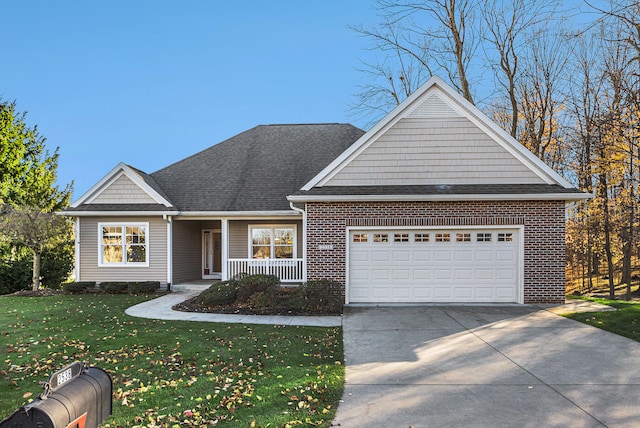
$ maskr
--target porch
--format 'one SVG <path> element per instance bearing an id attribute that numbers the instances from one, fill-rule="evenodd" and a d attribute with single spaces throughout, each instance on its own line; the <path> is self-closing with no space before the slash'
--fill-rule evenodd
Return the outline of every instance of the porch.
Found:
<path id="1" fill-rule="evenodd" d="M 242 274 L 256 274 L 275 275 L 284 283 L 300 283 L 305 281 L 305 269 L 303 228 L 301 219 L 289 217 L 285 219 L 175 219 L 172 223 L 172 278 L 174 283 L 178 283 L 200 279 L 209 280 L 226 280 Z"/>
<path id="2" fill-rule="evenodd" d="M 233 259 L 228 259 L 227 266 L 227 273 L 229 278 L 233 278 L 237 275 L 245 273 L 253 275 L 255 274 L 274 275 L 280 278 L 281 282 L 288 283 L 304 282 L 304 276 L 303 268 L 304 264 L 304 259 L 298 258 L 262 259 L 235 258 Z"/>

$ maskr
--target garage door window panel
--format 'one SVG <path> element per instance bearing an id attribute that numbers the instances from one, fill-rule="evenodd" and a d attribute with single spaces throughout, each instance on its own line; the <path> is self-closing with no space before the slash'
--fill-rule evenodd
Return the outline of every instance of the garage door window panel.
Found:
<path id="1" fill-rule="evenodd" d="M 457 233 L 456 236 L 456 242 L 460 243 L 463 242 L 471 242 L 471 234 L 469 233 Z"/>
<path id="2" fill-rule="evenodd" d="M 374 242 L 379 243 L 385 243 L 389 242 L 388 234 L 374 234 Z"/>
<path id="3" fill-rule="evenodd" d="M 438 242 L 450 242 L 451 239 L 450 234 L 446 233 L 436 233 L 435 237 L 435 241 Z"/>
<path id="4" fill-rule="evenodd" d="M 416 233 L 414 236 L 414 242 L 419 243 L 426 243 L 430 242 L 430 234 L 426 233 Z"/>

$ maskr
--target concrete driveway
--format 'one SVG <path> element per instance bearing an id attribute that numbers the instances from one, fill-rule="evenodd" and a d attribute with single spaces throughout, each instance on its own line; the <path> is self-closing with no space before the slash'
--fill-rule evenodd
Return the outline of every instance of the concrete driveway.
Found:
<path id="1" fill-rule="evenodd" d="M 333 426 L 352 427 L 634 427 L 640 426 L 640 343 L 564 318 L 542 308 L 528 305 L 501 306 L 418 306 L 396 307 L 347 307 L 343 322 L 346 368 L 345 392 Z"/>

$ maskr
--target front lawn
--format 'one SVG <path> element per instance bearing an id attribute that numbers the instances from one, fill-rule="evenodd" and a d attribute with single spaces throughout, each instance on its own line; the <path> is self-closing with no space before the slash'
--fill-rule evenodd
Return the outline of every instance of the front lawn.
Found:
<path id="1" fill-rule="evenodd" d="M 636 341 L 640 342 L 640 304 L 636 302 L 632 302 L 597 298 L 586 299 L 607 305 L 616 308 L 616 311 L 588 313 L 579 313 L 564 315 L 567 317 L 632 339 Z"/>
<path id="2" fill-rule="evenodd" d="M 6 418 L 16 409 L 36 397 L 41 390 L 40 383 L 46 381 L 51 373 L 76 359 L 107 370 L 113 379 L 113 415 L 104 422 L 103 427 L 132 426 L 236 426 L 275 427 L 298 425 L 329 426 L 343 390 L 344 376 L 342 334 L 340 328 L 320 328 L 201 323 L 137 319 L 123 314 L 126 308 L 149 298 L 124 295 L 61 295 L 45 297 L 0 297 L 0 356 L 0 420 Z"/>

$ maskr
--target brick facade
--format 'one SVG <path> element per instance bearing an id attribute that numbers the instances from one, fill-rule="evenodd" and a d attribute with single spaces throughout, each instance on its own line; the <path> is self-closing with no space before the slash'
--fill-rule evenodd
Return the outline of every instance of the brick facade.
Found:
<path id="1" fill-rule="evenodd" d="M 511 225 L 524 226 L 524 303 L 563 303 L 565 298 L 565 201 L 470 201 L 466 202 L 357 202 L 307 203 L 307 280 L 327 278 L 346 284 L 346 227 L 351 226 L 364 226 L 368 227 L 395 226 L 399 228 L 413 226 L 440 226 L 451 228 L 458 226 L 476 226 Z"/>

